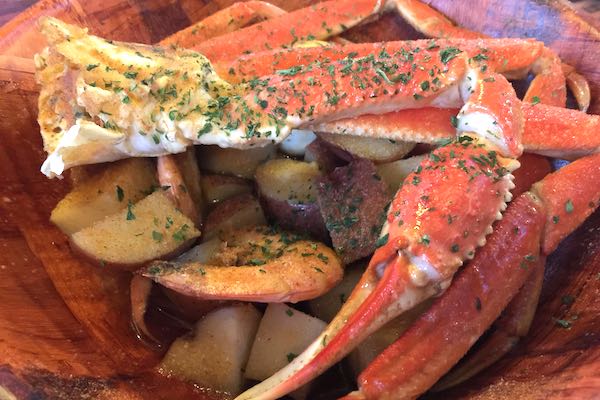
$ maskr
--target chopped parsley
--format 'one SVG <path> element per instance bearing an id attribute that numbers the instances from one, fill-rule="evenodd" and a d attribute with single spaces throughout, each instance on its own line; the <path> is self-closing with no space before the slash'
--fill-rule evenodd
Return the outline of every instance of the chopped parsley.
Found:
<path id="1" fill-rule="evenodd" d="M 174 240 L 179 241 L 185 241 L 187 238 L 186 234 L 189 227 L 187 224 L 183 224 L 172 236 Z"/>
<path id="2" fill-rule="evenodd" d="M 135 220 L 136 218 L 133 212 L 133 203 L 130 201 L 129 200 L 127 207 L 126 221 L 127 220 Z"/>
<path id="3" fill-rule="evenodd" d="M 159 243 L 162 242 L 163 238 L 163 234 L 160 232 L 156 231 L 152 231 L 152 236 L 153 240 Z"/>
<path id="4" fill-rule="evenodd" d="M 572 202 L 569 198 L 565 204 L 565 209 L 566 213 L 572 213 L 574 211 L 574 207 Z"/>
<path id="5" fill-rule="evenodd" d="M 124 199 L 124 192 L 122 188 L 118 185 L 116 185 L 116 195 L 119 202 L 122 202 Z"/>
<path id="6" fill-rule="evenodd" d="M 385 235 L 380 237 L 376 242 L 375 244 L 376 248 L 382 247 L 383 246 L 387 243 L 389 238 L 389 234 L 385 234 Z"/>
<path id="7" fill-rule="evenodd" d="M 461 50 L 455 47 L 448 47 L 441 50 L 440 51 L 440 58 L 442 62 L 442 63 L 446 64 L 455 57 L 462 52 Z"/>

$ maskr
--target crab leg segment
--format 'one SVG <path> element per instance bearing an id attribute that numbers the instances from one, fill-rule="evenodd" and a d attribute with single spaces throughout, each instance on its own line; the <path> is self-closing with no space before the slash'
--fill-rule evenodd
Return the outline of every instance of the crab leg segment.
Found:
<path id="1" fill-rule="evenodd" d="M 465 356 L 456 367 L 435 384 L 432 391 L 441 391 L 459 384 L 469 379 L 498 360 L 512 349 L 519 341 L 523 337 L 527 335 L 536 311 L 542 287 L 546 257 L 541 256 L 527 267 L 532 271 L 519 291 L 506 307 L 502 314 L 491 328 L 492 332 L 478 348 L 474 354 Z"/>
<path id="2" fill-rule="evenodd" d="M 461 359 L 460 363 L 441 379 L 432 390 L 439 391 L 463 382 L 495 362 L 514 347 L 522 337 L 526 336 L 536 311 L 544 275 L 545 257 L 541 256 L 537 261 L 532 272 L 523 286 L 507 306 L 498 320 L 494 323 L 490 333 L 482 343 L 480 339 L 476 352 L 467 355 Z M 518 196 L 530 189 L 534 183 L 542 179 L 551 172 L 550 162 L 543 156 L 531 154 L 524 154 L 518 159 L 522 166 L 513 173 L 515 187 L 512 192 L 514 196 Z"/>
<path id="3" fill-rule="evenodd" d="M 172 44 L 186 48 L 190 48 L 199 43 L 218 36 L 236 31 L 240 29 L 260 21 L 280 16 L 286 13 L 286 11 L 269 3 L 261 1 L 249 1 L 235 3 L 229 7 L 220 10 L 197 23 L 177 32 L 161 41 L 161 45 Z"/>
<path id="4" fill-rule="evenodd" d="M 364 57 L 385 51 L 389 52 L 395 49 L 410 44 L 414 48 L 426 49 L 431 50 L 437 48 L 456 48 L 467 54 L 473 67 L 479 67 L 501 73 L 512 73 L 530 68 L 543 52 L 543 43 L 532 39 L 438 39 L 432 40 L 398 41 L 383 43 L 352 43 L 339 46 L 281 49 L 250 54 L 241 56 L 232 61 L 224 60 L 212 61 L 221 76 L 232 82 L 238 82 L 276 73 L 276 71 L 326 60 L 332 61 L 344 59 L 350 56 L 357 57 Z"/>
<path id="5" fill-rule="evenodd" d="M 550 49 L 546 48 L 541 56 L 532 66 L 532 71 L 535 76 L 530 85 L 525 96 L 524 101 L 542 102 L 546 104 L 562 107 L 566 105 L 566 95 L 565 74 L 570 85 L 578 90 L 575 94 L 581 109 L 586 110 L 589 104 L 584 93 L 586 86 L 581 82 L 582 76 L 575 73 L 571 79 L 569 74 L 563 73 L 560 59 Z M 477 38 L 486 38 L 486 35 L 463 28 L 457 26 L 443 15 L 434 9 L 418 0 L 393 0 L 397 10 L 412 27 L 430 37 L 448 38 L 450 37 L 470 39 Z M 574 72 L 572 67 L 569 72 Z"/>
<path id="6" fill-rule="evenodd" d="M 335 0 L 321 3 L 291 12 L 228 34 L 223 35 L 203 42 L 191 48 L 201 53 L 214 62 L 220 60 L 233 60 L 245 53 L 269 50 L 279 47 L 289 46 L 299 41 L 325 39 L 338 34 L 349 28 L 364 22 L 381 11 L 384 3 L 380 0 Z"/>
<path id="7" fill-rule="evenodd" d="M 592 155 L 574 162 L 543 179 L 511 204 L 485 247 L 477 252 L 474 260 L 463 270 L 444 295 L 397 341 L 380 355 L 359 377 L 359 391 L 348 398 L 414 398 L 426 390 L 457 362 L 507 305 L 516 291 L 524 284 L 541 251 L 542 257 L 553 251 L 558 243 L 598 207 L 600 196 L 600 155 Z M 513 320 L 513 329 L 517 334 L 527 326 L 519 326 L 520 321 Z M 563 225 L 556 219 L 558 215 L 566 217 Z M 519 300 L 528 303 L 532 298 Z M 453 346 L 445 346 L 449 340 Z M 535 279 L 530 285 L 537 286 Z"/>
<path id="8" fill-rule="evenodd" d="M 600 152 L 600 137 L 597 133 L 600 129 L 600 116 L 588 114 L 575 110 L 539 104 L 522 103 L 524 126 L 522 141 L 524 151 L 564 159 L 573 159 Z M 380 115 L 363 115 L 357 118 L 340 120 L 314 125 L 313 128 L 318 131 L 369 137 L 375 137 L 434 144 L 452 137 L 454 133 L 454 128 L 451 123 L 458 110 L 434 108 L 431 107 L 413 110 L 402 110 Z"/>
<path id="9" fill-rule="evenodd" d="M 442 297 L 397 341 L 376 358 L 359 377 L 359 391 L 347 397 L 354 399 L 408 399 L 416 397 L 428 388 L 457 361 L 497 317 L 508 303 L 512 295 L 523 285 L 529 274 L 528 268 L 519 268 L 523 262 L 537 257 L 544 220 L 543 206 L 532 195 L 522 195 L 510 206 L 485 247 L 481 249 L 470 263 L 458 276 Z M 506 251 L 507 242 L 511 247 L 511 251 Z"/>
<path id="10" fill-rule="evenodd" d="M 391 3 L 395 6 L 397 11 L 404 19 L 408 23 L 420 32 L 430 37 L 449 38 L 460 38 L 471 39 L 485 37 L 482 34 L 468 30 L 456 25 L 441 13 L 420 1 L 414 0 L 392 0 Z"/>
<path id="11" fill-rule="evenodd" d="M 473 126 L 454 142 L 436 149 L 407 179 L 407 183 L 400 189 L 392 203 L 382 234 L 381 242 L 385 244 L 376 251 L 363 277 L 339 313 L 321 335 L 308 349 L 275 375 L 241 395 L 237 399 L 273 399 L 291 391 L 309 381 L 345 355 L 364 338 L 388 321 L 434 294 L 446 288 L 455 272 L 465 259 L 472 257 L 476 248 L 485 243 L 485 236 L 491 232 L 491 226 L 505 208 L 512 186 L 510 172 L 519 164 L 501 156 L 515 157 L 520 154 L 519 140 L 522 127 L 517 99 L 509 83 L 499 75 L 493 75 L 471 83 L 465 78 L 463 91 L 470 96 L 461 113 L 464 127 L 471 123 L 488 124 L 486 131 L 480 135 L 481 127 Z"/>
<path id="12" fill-rule="evenodd" d="M 596 154 L 580 159 L 562 168 L 534 185 L 531 190 L 534 194 L 538 196 L 544 204 L 547 211 L 546 216 L 546 223 L 543 236 L 542 248 L 545 255 L 551 253 L 565 237 L 579 226 L 600 204 L 600 154 Z"/>

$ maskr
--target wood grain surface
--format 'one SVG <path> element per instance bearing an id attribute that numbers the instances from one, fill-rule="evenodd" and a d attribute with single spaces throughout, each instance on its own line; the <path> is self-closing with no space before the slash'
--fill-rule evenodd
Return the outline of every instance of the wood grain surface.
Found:
<path id="1" fill-rule="evenodd" d="M 34 80 L 31 56 L 46 45 L 34 26 L 38 16 L 49 15 L 89 27 L 91 32 L 112 39 L 152 43 L 228 5 L 234 1 L 164 0 L 42 0 L 0 28 L 0 210 L 0 384 L 20 398 L 214 398 L 183 383 L 157 376 L 151 370 L 162 354 L 137 340 L 129 322 L 128 275 L 90 266 L 73 255 L 64 236 L 48 222 L 50 211 L 68 188 L 66 182 L 46 179 L 38 170 L 44 157 L 36 119 L 37 87 Z M 472 381 L 452 391 L 453 398 L 515 399 L 564 398 L 593 399 L 600 393 L 600 215 L 598 211 L 550 257 L 542 301 L 531 335 L 511 354 Z M 486 0 L 476 3 L 445 0 L 428 0 L 433 4 L 467 27 L 493 35 L 532 36 L 543 39 L 595 83 L 595 95 L 599 97 L 600 75 L 597 31 L 557 1 Z M 376 24 L 353 30 L 350 35 L 355 38 L 370 39 L 410 37 L 417 34 L 393 16 L 386 16 Z M 303 0 L 273 2 L 289 10 L 310 4 Z M 554 323 L 555 319 L 571 318 L 572 327 L 565 330 Z M 16 9 L 1 4 L 0 16 L 13 16 Z M 560 301 L 564 295 L 574 296 L 575 302 L 567 306 Z"/>

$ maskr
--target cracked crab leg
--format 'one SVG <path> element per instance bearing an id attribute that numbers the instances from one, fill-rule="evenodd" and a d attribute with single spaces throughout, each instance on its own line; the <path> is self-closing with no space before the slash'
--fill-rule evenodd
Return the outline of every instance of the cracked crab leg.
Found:
<path id="1" fill-rule="evenodd" d="M 562 108 L 536 104 L 532 105 L 524 103 L 525 128 L 523 134 L 523 144 L 525 151 L 555 157 L 572 159 L 600 151 L 600 137 L 596 133 L 600 126 L 600 117 Z M 402 110 L 380 115 L 362 115 L 356 118 L 339 120 L 318 124 L 314 124 L 310 127 L 318 131 L 428 143 L 434 143 L 453 137 L 454 130 L 450 118 L 457 114 L 455 109 L 421 108 L 420 109 Z M 225 63 L 219 67 L 228 80 L 239 81 L 297 66 L 310 64 L 322 59 L 339 60 L 351 54 L 363 55 L 381 52 L 385 48 L 386 44 L 352 44 L 341 47 L 311 48 L 265 52 L 241 57 L 232 63 Z M 528 68 L 545 51 L 540 42 L 517 39 L 489 39 L 483 40 L 441 39 L 434 42 L 442 47 L 456 47 L 466 51 L 471 58 L 484 54 L 487 58 L 484 65 L 498 72 L 507 72 Z M 421 47 L 431 46 L 432 41 L 423 40 L 413 42 Z"/>
<path id="2" fill-rule="evenodd" d="M 311 40 L 322 40 L 337 35 L 347 29 L 364 22 L 368 21 L 371 16 L 375 17 L 383 8 L 384 2 L 380 0 L 335 0 L 316 4 L 312 6 L 300 9 L 228 34 L 222 35 L 196 44 L 192 49 L 198 51 L 214 62 L 218 61 L 233 60 L 242 54 L 274 49 L 279 47 L 290 46 L 298 41 Z"/>
<path id="3" fill-rule="evenodd" d="M 276 398 L 306 383 L 349 352 L 354 346 L 386 322 L 427 298 L 445 289 L 462 261 L 473 256 L 475 248 L 485 243 L 485 236 L 490 233 L 492 223 L 504 208 L 512 187 L 511 176 L 508 172 L 517 166 L 511 159 L 521 153 L 520 140 L 522 123 L 518 101 L 510 84 L 501 75 L 491 75 L 472 84 L 465 80 L 473 92 L 461 111 L 458 126 L 463 135 L 456 141 L 435 150 L 407 179 L 407 183 L 400 189 L 391 205 L 386 225 L 383 229 L 382 246 L 375 253 L 365 273 L 348 300 L 327 328 L 307 350 L 275 375 L 239 396 L 239 400 Z M 464 196 L 465 191 L 476 201 L 470 202 Z"/>
<path id="4" fill-rule="evenodd" d="M 560 241 L 580 225 L 598 206 L 600 199 L 600 153 L 578 160 L 549 175 L 511 203 L 486 247 L 479 251 L 473 260 L 461 273 L 442 297 L 397 341 L 377 357 L 374 361 L 359 377 L 359 391 L 350 395 L 347 399 L 382 398 L 414 398 L 426 390 L 461 358 L 468 349 L 502 311 L 512 296 L 524 283 L 530 271 L 529 265 L 536 261 L 539 251 L 544 256 L 554 250 Z M 446 340 L 450 340 L 453 346 L 446 346 Z"/>
<path id="5" fill-rule="evenodd" d="M 467 62 L 466 56 L 453 47 L 420 48 L 412 42 L 394 42 L 378 53 L 363 57 L 349 56 L 341 60 L 322 61 L 313 65 L 295 66 L 241 85 L 232 85 L 219 78 L 208 61 L 198 53 L 106 41 L 88 34 L 83 30 L 51 18 L 42 20 L 43 31 L 49 39 L 50 45 L 46 57 L 38 61 L 39 75 L 42 79 L 41 99 L 52 98 L 59 101 L 43 103 L 40 118 L 52 119 L 51 124 L 41 120 L 42 133 L 49 156 L 42 169 L 49 176 L 62 173 L 65 168 L 84 163 L 109 161 L 130 156 L 154 156 L 181 152 L 190 144 L 216 144 L 228 147 L 244 148 L 283 140 L 292 128 L 370 113 L 383 113 L 404 108 L 437 107 L 456 107 L 460 105 L 458 82 L 463 77 Z M 63 87 L 55 82 L 66 73 L 75 84 L 71 87 Z M 65 112 L 58 108 L 58 104 L 72 111 L 73 118 L 64 118 Z M 131 65 L 122 64 L 123 58 L 131 59 Z M 119 90 L 115 90 L 114 81 L 119 83 Z"/>

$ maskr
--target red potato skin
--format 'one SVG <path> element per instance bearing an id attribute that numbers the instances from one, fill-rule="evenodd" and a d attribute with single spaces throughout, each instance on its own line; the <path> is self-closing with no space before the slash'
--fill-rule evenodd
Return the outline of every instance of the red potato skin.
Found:
<path id="1" fill-rule="evenodd" d="M 216 204 L 212 211 L 208 213 L 205 221 L 204 232 L 210 232 L 221 223 L 229 218 L 233 214 L 255 202 L 256 198 L 250 194 L 241 194 L 222 201 Z"/>
<path id="2" fill-rule="evenodd" d="M 269 218 L 279 226 L 284 229 L 293 231 L 302 234 L 306 233 L 311 237 L 324 242 L 329 242 L 329 234 L 326 228 L 317 202 L 305 204 L 295 204 L 285 200 L 281 200 L 272 198 L 259 192 L 259 198 L 262 206 Z"/>
<path id="3" fill-rule="evenodd" d="M 377 357 L 374 361 L 359 377 L 359 387 L 366 398 L 395 398 L 394 394 L 402 393 L 403 399 L 416 397 L 433 384 L 459 360 L 509 303 L 511 294 L 516 292 L 525 282 L 531 271 L 528 264 L 534 265 L 540 250 L 540 240 L 545 221 L 544 207 L 529 194 L 524 194 L 514 201 L 508 209 L 485 247 L 480 249 L 473 260 L 459 273 L 450 287 L 414 325 L 396 342 Z M 511 251 L 506 251 L 508 242 Z M 500 282 L 502 287 L 496 286 Z"/>
<path id="4" fill-rule="evenodd" d="M 376 247 L 376 242 L 385 219 L 386 208 L 391 200 L 391 196 L 388 192 L 386 184 L 377 176 L 375 166 L 370 160 L 358 159 L 343 167 L 338 167 L 332 173 L 320 179 L 318 193 L 318 202 L 323 219 L 331 237 L 334 248 L 344 263 L 347 264 L 372 254 Z"/>
<path id="5" fill-rule="evenodd" d="M 318 137 L 308 145 L 306 149 L 306 154 L 310 154 L 318 164 L 320 170 L 324 173 L 331 173 L 335 168 L 343 166 L 352 160 L 352 156 L 347 152 L 330 144 L 322 139 Z"/>

